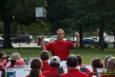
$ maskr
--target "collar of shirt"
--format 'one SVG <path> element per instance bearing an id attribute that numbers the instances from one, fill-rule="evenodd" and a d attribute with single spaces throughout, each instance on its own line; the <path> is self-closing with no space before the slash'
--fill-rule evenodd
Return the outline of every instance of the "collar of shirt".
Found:
<path id="1" fill-rule="evenodd" d="M 68 69 L 69 73 L 71 71 L 79 71 L 79 70 L 73 67 L 74 68 L 70 68 Z"/>

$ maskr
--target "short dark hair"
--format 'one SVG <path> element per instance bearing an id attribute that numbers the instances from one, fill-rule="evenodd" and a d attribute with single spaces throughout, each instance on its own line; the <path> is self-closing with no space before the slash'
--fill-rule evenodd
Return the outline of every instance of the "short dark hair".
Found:
<path id="1" fill-rule="evenodd" d="M 96 58 L 92 60 L 92 64 L 93 68 L 103 68 L 103 62 L 102 64 L 101 59 L 97 58 Z"/>
<path id="2" fill-rule="evenodd" d="M 30 77 L 39 77 L 40 71 L 42 68 L 42 64 L 41 59 L 37 58 L 33 59 L 31 62 L 31 66 L 30 64 L 31 70 L 29 76 Z"/>
<path id="3" fill-rule="evenodd" d="M 41 60 L 48 60 L 50 55 L 49 54 L 48 52 L 44 51 L 43 51 L 40 56 Z"/>
<path id="4" fill-rule="evenodd" d="M 61 65 L 59 63 L 53 62 L 49 64 L 51 65 L 49 66 L 54 67 L 59 67 Z"/>
<path id="5" fill-rule="evenodd" d="M 72 55 L 68 57 L 67 60 L 67 66 L 70 67 L 76 67 L 78 64 L 78 60 L 76 56 Z"/>

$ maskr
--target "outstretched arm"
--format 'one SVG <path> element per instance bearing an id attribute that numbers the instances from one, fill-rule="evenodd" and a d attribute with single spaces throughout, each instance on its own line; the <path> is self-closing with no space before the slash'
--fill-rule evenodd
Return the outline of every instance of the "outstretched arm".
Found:
<path id="1" fill-rule="evenodd" d="M 44 36 L 42 34 L 41 39 L 41 47 L 43 50 L 47 50 L 46 49 L 44 42 Z"/>
<path id="2" fill-rule="evenodd" d="M 73 45 L 73 47 L 79 47 L 80 46 L 79 42 L 75 42 Z"/>

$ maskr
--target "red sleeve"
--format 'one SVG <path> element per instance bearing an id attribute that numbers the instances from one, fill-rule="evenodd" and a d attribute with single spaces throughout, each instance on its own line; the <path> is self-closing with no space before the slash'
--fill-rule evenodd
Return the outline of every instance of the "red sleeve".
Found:
<path id="1" fill-rule="evenodd" d="M 74 43 L 69 41 L 67 41 L 69 48 L 72 48 L 74 45 Z"/>
<path id="2" fill-rule="evenodd" d="M 48 43 L 45 47 L 46 47 L 46 50 L 51 50 L 52 46 L 52 43 Z"/>

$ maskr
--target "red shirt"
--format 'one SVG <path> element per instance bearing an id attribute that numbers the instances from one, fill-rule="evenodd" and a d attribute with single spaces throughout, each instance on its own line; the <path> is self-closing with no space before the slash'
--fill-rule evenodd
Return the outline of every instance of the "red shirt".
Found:
<path id="1" fill-rule="evenodd" d="M 22 58 L 18 60 L 17 59 L 15 65 L 25 65 L 25 63 L 23 58 Z"/>
<path id="2" fill-rule="evenodd" d="M 23 58 L 22 58 L 18 60 L 17 59 L 14 65 L 12 65 L 12 64 L 7 67 L 8 68 L 21 67 L 25 67 L 26 64 L 25 63 Z"/>
<path id="3" fill-rule="evenodd" d="M 42 74 L 41 74 L 37 77 L 47 77 L 45 76 Z M 30 77 L 28 74 L 26 77 Z"/>
<path id="4" fill-rule="evenodd" d="M 41 76 L 37 76 L 40 77 L 45 77 L 47 76 L 39 75 Z M 28 76 L 30 75 L 26 76 L 26 77 L 30 77 Z"/>
<path id="5" fill-rule="evenodd" d="M 50 50 L 53 56 L 57 56 L 60 57 L 61 61 L 62 60 L 68 59 L 66 58 L 68 57 L 70 53 L 70 49 L 73 47 L 73 43 L 69 41 L 61 40 L 56 40 L 52 42 L 47 45 L 46 48 L 48 50 Z"/>
<path id="6" fill-rule="evenodd" d="M 79 71 L 79 70 L 72 68 L 71 70 L 70 68 L 67 74 L 64 74 L 60 77 L 90 77 L 85 73 Z"/>
<path id="7" fill-rule="evenodd" d="M 59 75 L 58 76 L 59 72 L 58 74 L 58 68 L 51 67 L 50 70 L 47 71 L 42 74 L 45 75 L 47 77 L 58 77 Z"/>
<path id="8" fill-rule="evenodd" d="M 49 65 L 47 60 L 45 61 L 43 61 L 43 65 L 42 72 L 47 71 L 50 69 L 50 65 Z"/>
<path id="9" fill-rule="evenodd" d="M 7 63 L 7 60 L 4 59 L 4 60 L 0 62 L 0 68 L 2 68 L 6 67 Z"/>

